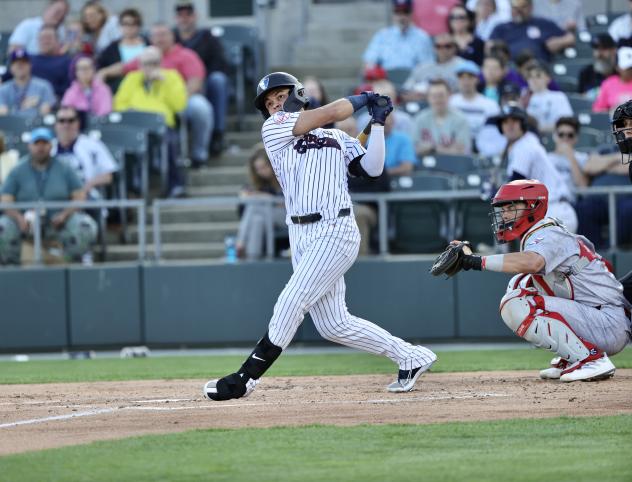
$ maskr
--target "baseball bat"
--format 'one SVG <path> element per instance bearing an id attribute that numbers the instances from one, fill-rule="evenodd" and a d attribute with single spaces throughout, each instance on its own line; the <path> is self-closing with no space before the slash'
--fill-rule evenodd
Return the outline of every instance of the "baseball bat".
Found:
<path id="1" fill-rule="evenodd" d="M 358 134 L 356 138 L 360 141 L 360 143 L 364 145 L 367 141 L 371 131 L 372 121 L 371 118 L 362 131 Z M 376 100 L 376 105 L 380 107 L 385 107 L 388 102 L 386 98 L 381 97 Z"/>

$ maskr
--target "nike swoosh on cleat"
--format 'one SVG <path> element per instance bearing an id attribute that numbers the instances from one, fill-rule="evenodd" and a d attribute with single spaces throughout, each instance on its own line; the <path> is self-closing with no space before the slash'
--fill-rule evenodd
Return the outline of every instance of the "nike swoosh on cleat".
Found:
<path id="1" fill-rule="evenodd" d="M 266 360 L 257 356 L 255 355 L 257 354 L 252 354 L 252 358 L 253 358 L 260 361 L 266 361 Z"/>

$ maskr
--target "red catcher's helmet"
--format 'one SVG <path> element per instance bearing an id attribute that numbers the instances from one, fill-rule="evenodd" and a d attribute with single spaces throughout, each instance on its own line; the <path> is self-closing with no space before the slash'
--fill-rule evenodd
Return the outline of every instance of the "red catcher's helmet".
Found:
<path id="1" fill-rule="evenodd" d="M 492 226 L 498 243 L 505 243 L 521 237 L 530 227 L 545 217 L 548 207 L 548 191 L 545 185 L 537 180 L 516 180 L 501 186 L 492 201 Z M 527 204 L 527 208 L 519 208 L 515 206 L 519 201 Z M 511 219 L 503 219 L 503 211 L 506 218 L 513 212 Z M 503 210 L 502 206 L 512 205 Z"/>

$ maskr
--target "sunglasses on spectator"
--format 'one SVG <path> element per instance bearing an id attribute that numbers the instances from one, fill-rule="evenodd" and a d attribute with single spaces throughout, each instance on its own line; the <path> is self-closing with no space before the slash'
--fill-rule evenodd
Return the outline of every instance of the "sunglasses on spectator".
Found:
<path id="1" fill-rule="evenodd" d="M 145 66 L 158 66 L 160 65 L 160 61 L 158 60 L 146 60 L 141 62 L 141 64 Z"/>
<path id="2" fill-rule="evenodd" d="M 468 16 L 464 14 L 456 14 L 452 15 L 449 15 L 449 19 L 452 20 L 464 20 L 468 19 Z"/>
<path id="3" fill-rule="evenodd" d="M 571 139 L 575 138 L 576 134 L 575 132 L 561 131 L 559 131 L 555 134 L 560 138 L 564 138 Z"/>
<path id="4" fill-rule="evenodd" d="M 124 21 L 119 24 L 122 26 L 129 26 L 134 27 L 139 25 L 135 22 L 131 21 Z"/>
<path id="5" fill-rule="evenodd" d="M 62 117 L 58 118 L 55 121 L 61 124 L 69 124 L 74 122 L 77 121 L 77 117 L 73 117 L 61 118 Z"/>
<path id="6" fill-rule="evenodd" d="M 435 44 L 435 48 L 438 49 L 450 49 L 454 47 L 454 44 L 450 44 L 452 43 L 448 44 Z"/>

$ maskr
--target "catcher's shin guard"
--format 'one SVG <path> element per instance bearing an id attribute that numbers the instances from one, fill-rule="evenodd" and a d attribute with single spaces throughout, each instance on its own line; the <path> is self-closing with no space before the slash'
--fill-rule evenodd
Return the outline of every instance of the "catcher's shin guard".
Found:
<path id="1" fill-rule="evenodd" d="M 238 372 L 229 375 L 218 380 L 212 380 L 207 383 L 204 388 L 204 393 L 207 398 L 217 401 L 221 401 L 245 397 L 251 393 L 259 382 L 259 378 L 265 373 L 282 352 L 281 348 L 273 344 L 266 333 L 262 339 L 258 342 L 253 351 Z"/>
<path id="2" fill-rule="evenodd" d="M 548 349 L 554 352 L 567 361 L 573 363 L 601 354 L 595 346 L 578 336 L 568 324 L 560 313 L 546 311 L 544 300 L 533 288 L 520 288 L 507 292 L 501 301 L 500 313 L 503 320 L 512 331 L 537 347 Z"/>

